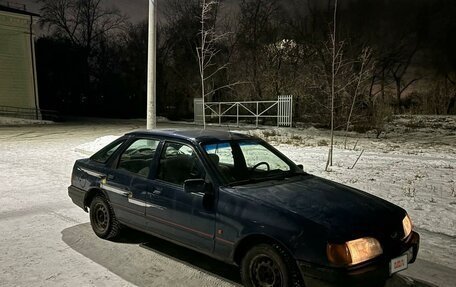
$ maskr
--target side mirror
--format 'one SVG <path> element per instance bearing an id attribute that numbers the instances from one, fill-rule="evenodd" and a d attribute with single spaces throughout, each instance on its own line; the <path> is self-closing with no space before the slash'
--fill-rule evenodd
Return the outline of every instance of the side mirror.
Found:
<path id="1" fill-rule="evenodd" d="M 304 169 L 304 166 L 301 164 L 299 164 L 296 166 L 302 170 Z"/>
<path id="2" fill-rule="evenodd" d="M 189 179 L 184 182 L 184 186 L 183 187 L 185 192 L 188 193 L 205 193 L 207 188 L 207 184 L 206 184 L 205 180 L 201 179 Z"/>

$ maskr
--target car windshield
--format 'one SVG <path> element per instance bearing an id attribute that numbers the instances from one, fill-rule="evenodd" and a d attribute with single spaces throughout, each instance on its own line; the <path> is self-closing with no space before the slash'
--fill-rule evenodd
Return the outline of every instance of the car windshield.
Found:
<path id="1" fill-rule="evenodd" d="M 274 179 L 284 179 L 291 176 L 302 174 L 304 173 L 283 155 L 269 147 L 260 141 L 244 141 L 229 141 L 205 144 L 204 143 L 203 147 L 212 163 L 214 164 L 225 183 L 232 186 L 258 182 Z"/>

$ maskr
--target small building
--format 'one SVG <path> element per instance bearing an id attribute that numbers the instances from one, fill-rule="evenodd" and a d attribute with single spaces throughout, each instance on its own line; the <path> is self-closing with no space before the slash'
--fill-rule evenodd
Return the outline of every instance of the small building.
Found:
<path id="1" fill-rule="evenodd" d="M 40 119 L 41 115 L 39 105 L 35 59 L 34 38 L 33 27 L 39 15 L 26 11 L 25 7 L 14 7 L 0 4 L 0 115 L 7 116 L 30 118 Z"/>

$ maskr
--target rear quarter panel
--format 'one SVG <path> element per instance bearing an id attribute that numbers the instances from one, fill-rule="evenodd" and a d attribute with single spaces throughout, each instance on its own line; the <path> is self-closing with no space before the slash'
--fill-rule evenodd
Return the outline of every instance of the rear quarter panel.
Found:
<path id="1" fill-rule="evenodd" d="M 100 189 L 100 182 L 107 172 L 106 167 L 102 164 L 94 162 L 89 159 L 82 159 L 76 161 L 74 165 L 72 174 L 71 185 L 79 189 L 83 190 L 87 192 L 95 188 Z"/>

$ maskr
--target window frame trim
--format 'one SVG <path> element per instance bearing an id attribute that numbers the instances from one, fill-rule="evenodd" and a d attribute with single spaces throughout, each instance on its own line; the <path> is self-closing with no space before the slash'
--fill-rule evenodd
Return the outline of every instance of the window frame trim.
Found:
<path id="1" fill-rule="evenodd" d="M 89 157 L 90 160 L 98 164 L 106 165 L 110 165 L 111 161 L 116 157 L 120 150 L 123 150 L 123 146 L 128 142 L 129 142 L 129 139 L 125 137 L 120 137 L 102 148 Z M 93 159 L 94 156 L 101 152 L 106 150 L 106 152 L 110 150 L 111 149 L 107 150 L 107 148 L 111 145 L 115 144 L 114 147 L 119 144 L 120 142 L 120 144 L 115 150 L 108 158 L 107 160 L 103 162 Z"/>

